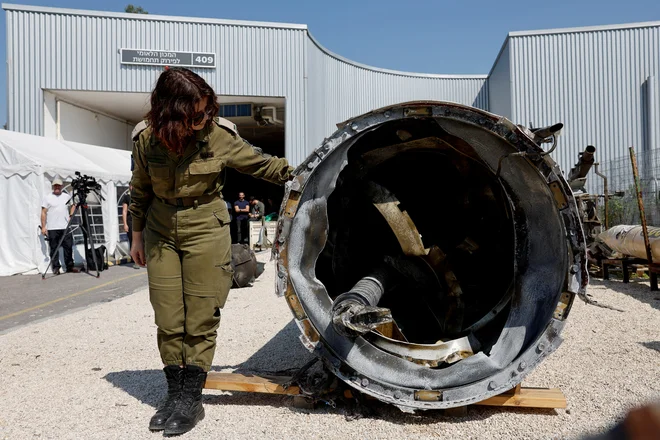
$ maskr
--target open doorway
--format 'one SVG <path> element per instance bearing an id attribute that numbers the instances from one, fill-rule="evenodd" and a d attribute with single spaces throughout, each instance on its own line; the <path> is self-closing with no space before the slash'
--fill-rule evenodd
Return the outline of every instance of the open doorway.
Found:
<path id="1" fill-rule="evenodd" d="M 235 97 L 227 97 L 221 96 L 219 100 L 221 104 L 219 116 L 229 119 L 236 124 L 240 136 L 254 146 L 262 150 L 264 154 L 280 157 L 285 157 L 285 132 L 284 128 L 285 112 L 285 98 Z M 223 191 L 224 198 L 233 206 L 238 197 L 239 192 L 243 192 L 247 201 L 253 197 L 262 202 L 264 206 L 266 215 L 278 213 L 283 197 L 283 187 L 241 173 L 233 169 L 226 169 L 225 174 L 225 183 Z M 235 220 L 232 224 L 232 243 L 237 241 Z"/>
<path id="2" fill-rule="evenodd" d="M 45 113 L 44 134 L 49 137 L 125 150 L 132 149 L 131 131 L 149 110 L 149 93 L 54 90 L 44 90 Z M 220 107 L 218 116 L 225 118 L 236 124 L 240 136 L 266 154 L 279 157 L 285 157 L 285 97 L 234 96 L 218 95 Z M 237 200 L 239 192 L 244 192 L 248 200 L 253 196 L 264 204 L 265 214 L 278 213 L 283 196 L 283 187 L 242 174 L 232 169 L 227 169 L 224 174 L 225 183 L 223 191 L 224 199 L 233 204 Z"/>

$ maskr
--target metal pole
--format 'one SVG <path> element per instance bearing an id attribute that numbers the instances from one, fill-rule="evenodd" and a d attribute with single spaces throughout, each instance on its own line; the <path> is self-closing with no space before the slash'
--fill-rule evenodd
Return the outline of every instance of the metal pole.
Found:
<path id="1" fill-rule="evenodd" d="M 650 266 L 653 264 L 652 255 L 648 233 L 647 225 L 645 215 L 641 189 L 639 179 L 636 157 L 633 146 L 629 148 L 631 160 L 636 191 L 639 209 L 642 228 L 645 244 L 646 253 L 649 264 L 649 274 L 651 278 L 651 290 L 658 290 L 657 275 L 652 271 Z"/>
<path id="2" fill-rule="evenodd" d="M 651 169 L 653 157 L 653 149 L 657 148 L 657 127 L 656 84 L 657 80 L 655 76 L 649 76 L 646 81 L 647 101 L 647 121 L 646 125 L 647 131 L 647 142 L 645 152 L 650 155 L 649 160 L 644 166 L 645 170 L 644 174 L 646 178 L 653 177 Z"/>
<path id="3" fill-rule="evenodd" d="M 609 229 L 608 212 L 608 203 L 609 199 L 608 186 L 608 180 L 606 175 L 599 172 L 599 163 L 594 163 L 595 170 L 595 174 L 603 179 L 604 205 L 604 222 L 605 230 Z"/>

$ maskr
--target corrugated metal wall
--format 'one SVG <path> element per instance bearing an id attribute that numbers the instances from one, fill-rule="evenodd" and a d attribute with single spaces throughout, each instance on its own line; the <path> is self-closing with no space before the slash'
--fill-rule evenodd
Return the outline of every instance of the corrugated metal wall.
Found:
<path id="1" fill-rule="evenodd" d="M 650 143 L 660 141 L 660 101 L 658 80 L 660 67 L 660 26 L 631 26 L 619 29 L 565 30 L 535 33 L 517 32 L 511 34 L 488 80 L 486 75 L 462 76 L 416 74 L 383 70 L 351 62 L 325 50 L 309 35 L 304 25 L 285 25 L 79 11 L 8 5 L 6 14 L 7 32 L 8 129 L 43 135 L 44 90 L 74 90 L 136 92 L 149 92 L 161 71 L 159 67 L 121 65 L 118 48 L 131 48 L 209 52 L 217 53 L 217 69 L 195 69 L 214 87 L 218 94 L 286 97 L 286 155 L 293 164 L 298 164 L 336 128 L 336 123 L 379 107 L 404 101 L 423 99 L 454 101 L 508 116 L 516 123 L 538 126 L 562 121 L 566 126 L 554 156 L 566 171 L 575 162 L 577 155 L 588 143 L 597 146 L 597 159 L 603 162 L 625 154 L 630 144 L 642 150 L 660 146 Z"/>
<path id="2" fill-rule="evenodd" d="M 309 149 L 317 148 L 323 140 L 337 129 L 336 124 L 379 107 L 412 100 L 429 100 L 451 101 L 484 109 L 488 109 L 488 95 L 486 75 L 465 76 L 408 74 L 401 72 L 394 72 L 362 66 L 334 55 L 323 48 L 310 37 L 307 41 L 307 136 Z"/>
<path id="3" fill-rule="evenodd" d="M 127 14 L 105 13 L 9 5 L 7 10 L 8 114 L 9 129 L 43 136 L 43 89 L 136 92 L 149 92 L 161 71 L 161 67 L 121 65 L 119 48 L 209 52 L 217 54 L 217 69 L 196 69 L 214 88 L 218 94 L 286 97 L 286 156 L 294 164 L 300 163 L 322 140 L 336 129 L 335 123 L 381 106 L 414 99 L 433 99 L 454 101 L 486 109 L 488 104 L 485 76 L 469 78 L 390 73 L 340 60 L 319 49 L 308 36 L 306 27 L 266 26 L 216 23 L 219 20 L 182 19 L 175 17 L 135 16 Z"/>
<path id="4" fill-rule="evenodd" d="M 495 62 L 488 79 L 489 106 L 488 110 L 493 113 L 510 119 L 512 115 L 511 88 L 511 63 L 509 40 L 507 38 Z"/>
<path id="5" fill-rule="evenodd" d="M 162 68 L 150 66 L 121 65 L 118 49 L 123 48 L 210 52 L 217 54 L 216 69 L 193 69 L 208 81 L 218 94 L 286 97 L 286 155 L 296 164 L 307 156 L 305 141 L 305 85 L 304 81 L 306 28 L 284 28 L 231 25 L 145 18 L 133 19 L 127 14 L 87 15 L 74 10 L 70 13 L 50 12 L 25 6 L 25 10 L 7 10 L 8 114 L 9 129 L 37 135 L 43 135 L 43 89 L 52 89 L 133 92 L 150 92 Z"/>
<path id="6" fill-rule="evenodd" d="M 510 34 L 512 81 L 513 122 L 538 126 L 562 121 L 565 125 L 558 148 L 553 156 L 567 172 L 577 159 L 577 153 L 590 144 L 597 147 L 597 160 L 604 162 L 627 154 L 629 146 L 635 146 L 638 151 L 660 147 L 649 143 L 649 133 L 660 124 L 658 113 L 649 109 L 660 108 L 657 81 L 660 64 L 660 26 L 632 27 L 617 29 L 585 30 L 532 35 Z M 653 97 L 648 101 L 649 83 L 647 79 L 655 74 L 655 79 L 650 80 Z"/>

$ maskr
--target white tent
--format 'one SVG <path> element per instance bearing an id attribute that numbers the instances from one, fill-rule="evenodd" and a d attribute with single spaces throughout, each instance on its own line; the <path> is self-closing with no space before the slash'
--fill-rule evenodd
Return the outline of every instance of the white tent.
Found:
<path id="1" fill-rule="evenodd" d="M 94 177 L 102 187 L 101 194 L 105 200 L 101 202 L 105 243 L 109 256 L 114 254 L 119 238 L 116 186 L 127 186 L 131 177 L 131 152 L 2 130 L 0 131 L 0 276 L 28 273 L 44 272 L 49 261 L 48 249 L 39 231 L 41 204 L 44 196 L 51 191 L 51 180 L 58 175 L 67 185 L 75 176 L 76 171 Z M 81 259 L 82 245 L 78 251 L 73 250 L 77 260 Z"/>

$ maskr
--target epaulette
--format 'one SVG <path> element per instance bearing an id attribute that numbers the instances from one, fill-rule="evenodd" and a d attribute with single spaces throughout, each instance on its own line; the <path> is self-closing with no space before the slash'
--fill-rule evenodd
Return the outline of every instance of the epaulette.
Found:
<path id="1" fill-rule="evenodd" d="M 141 132 L 145 130 L 148 126 L 147 121 L 144 120 L 142 121 L 136 125 L 132 132 L 131 137 L 133 141 L 137 140 Z"/>
<path id="2" fill-rule="evenodd" d="M 214 121 L 218 126 L 228 130 L 229 131 L 233 134 L 238 135 L 238 133 L 237 126 L 232 122 L 224 118 L 218 117 L 214 117 Z"/>

